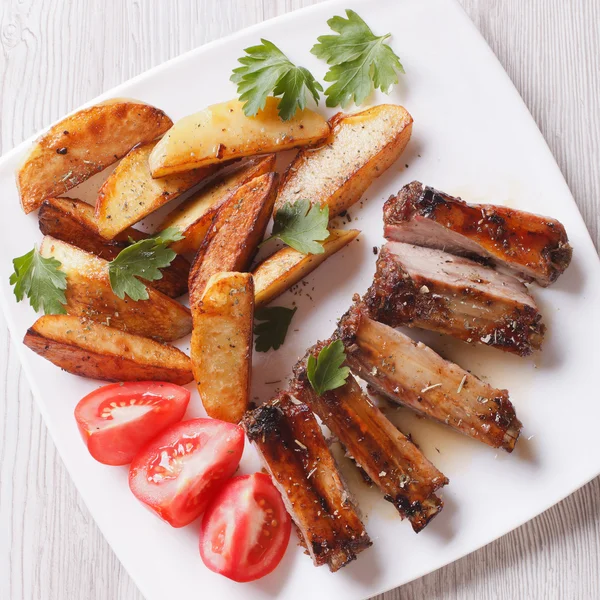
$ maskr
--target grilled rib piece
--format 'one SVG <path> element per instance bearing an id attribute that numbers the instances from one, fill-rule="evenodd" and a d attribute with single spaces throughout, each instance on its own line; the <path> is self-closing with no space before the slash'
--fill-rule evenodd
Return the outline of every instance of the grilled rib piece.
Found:
<path id="1" fill-rule="evenodd" d="M 522 283 L 510 275 L 505 275 L 466 258 L 457 257 L 440 250 L 396 242 L 389 242 L 382 248 L 377 261 L 377 270 L 373 282 L 364 299 L 372 318 L 393 327 L 408 325 L 448 334 L 470 343 L 483 343 L 524 357 L 541 346 L 545 329 L 535 302 Z"/>
<path id="2" fill-rule="evenodd" d="M 408 517 L 415 532 L 419 532 L 442 510 L 443 502 L 435 494 L 436 490 L 448 483 L 448 479 L 433 465 L 409 439 L 392 424 L 364 393 L 354 377 L 350 374 L 344 386 L 327 392 L 321 396 L 316 394 L 308 381 L 306 373 L 306 360 L 302 359 L 294 369 L 295 377 L 292 390 L 295 396 L 307 403 L 339 440 L 356 463 L 381 490 L 386 500 L 394 504 L 402 517 Z M 308 352 L 316 356 L 326 343 L 321 342 Z"/>
<path id="3" fill-rule="evenodd" d="M 242 423 L 249 439 L 257 450 L 297 527 L 302 542 L 316 566 L 327 564 L 333 573 L 356 558 L 358 554 L 371 545 L 370 539 L 352 503 L 320 428 L 308 406 L 291 397 L 288 393 L 283 392 L 270 402 L 246 414 Z"/>
<path id="4" fill-rule="evenodd" d="M 569 265 L 573 253 L 564 228 L 557 220 L 505 207 L 485 204 L 470 204 L 415 181 L 401 188 L 397 196 L 390 197 L 384 206 L 384 231 L 385 239 L 442 249 L 454 254 L 470 257 L 481 257 L 500 269 L 516 275 L 526 281 L 534 281 L 545 287 L 555 281 Z"/>
<path id="5" fill-rule="evenodd" d="M 417 412 L 446 424 L 467 435 L 494 447 L 501 447 L 511 453 L 520 433 L 521 425 L 505 390 L 494 389 L 457 365 L 445 360 L 421 342 L 415 342 L 397 330 L 369 318 L 365 307 L 359 304 L 352 307 L 340 321 L 337 334 L 345 344 L 348 365 L 354 373 L 369 383 L 379 392 L 396 402 L 411 408 Z"/>

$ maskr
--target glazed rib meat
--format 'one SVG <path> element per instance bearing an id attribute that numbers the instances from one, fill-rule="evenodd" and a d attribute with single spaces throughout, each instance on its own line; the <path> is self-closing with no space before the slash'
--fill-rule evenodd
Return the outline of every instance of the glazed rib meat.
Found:
<path id="1" fill-rule="evenodd" d="M 436 490 L 448 483 L 448 479 L 437 469 L 406 436 L 395 427 L 364 393 L 354 377 L 350 374 L 344 386 L 327 392 L 321 396 L 317 395 L 309 384 L 306 374 L 306 363 L 303 359 L 296 365 L 293 392 L 295 396 L 307 403 L 338 439 L 355 462 L 382 491 L 386 500 L 393 503 L 402 517 L 408 517 L 415 532 L 421 531 L 435 515 L 441 511 L 443 503 L 435 494 Z M 324 344 L 320 343 L 310 351 L 316 356 Z"/>
<path id="2" fill-rule="evenodd" d="M 317 421 L 308 406 L 284 392 L 268 403 L 246 414 L 242 423 L 249 439 L 257 450 L 296 525 L 302 542 L 316 566 L 327 564 L 333 573 L 356 558 L 358 554 L 370 546 L 371 542 L 350 498 Z"/>
<path id="3" fill-rule="evenodd" d="M 512 451 L 519 435 L 521 426 L 506 391 L 493 388 L 457 365 L 445 360 L 421 342 L 416 342 L 397 330 L 371 319 L 363 305 L 357 303 L 340 321 L 338 335 L 346 347 L 347 364 L 355 374 L 365 380 L 377 391 L 393 401 L 406 406 L 423 415 L 442 422 L 467 435 L 494 447 L 501 447 L 508 451 Z"/>
<path id="4" fill-rule="evenodd" d="M 511 273 L 527 281 L 534 281 L 543 286 L 547 286 L 558 278 L 570 264 L 572 253 L 564 227 L 557 220 L 505 207 L 485 204 L 470 204 L 415 181 L 401 188 L 398 195 L 390 197 L 384 206 L 384 235 L 390 241 L 396 241 L 442 249 L 454 254 L 470 257 L 480 257 L 503 271 Z"/>
<path id="5" fill-rule="evenodd" d="M 545 329 L 535 302 L 523 284 L 515 278 L 465 258 L 455 256 L 440 250 L 396 242 L 389 242 L 382 248 L 377 261 L 377 270 L 373 282 L 364 299 L 372 318 L 393 327 L 408 325 L 448 334 L 470 343 L 479 343 L 524 356 L 540 348 Z"/>

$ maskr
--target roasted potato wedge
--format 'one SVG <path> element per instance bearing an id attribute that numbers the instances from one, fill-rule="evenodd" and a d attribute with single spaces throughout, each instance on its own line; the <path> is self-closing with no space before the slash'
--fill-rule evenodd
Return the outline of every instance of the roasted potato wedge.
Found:
<path id="1" fill-rule="evenodd" d="M 166 381 L 181 385 L 194 381 L 189 357 L 176 348 L 147 338 L 127 333 L 80 317 L 68 315 L 47 315 L 38 319 L 25 335 L 24 344 L 38 354 L 69 373 L 85 377 L 109 381 L 140 381 L 151 380 Z"/>
<path id="2" fill-rule="evenodd" d="M 254 178 L 274 170 L 275 164 L 275 154 L 263 157 L 251 159 L 237 169 L 216 179 L 196 194 L 183 202 L 168 215 L 158 228 L 159 232 L 169 227 L 176 227 L 185 236 L 183 240 L 171 244 L 171 248 L 178 253 L 194 252 L 198 250 L 217 212 L 238 188 Z"/>
<path id="3" fill-rule="evenodd" d="M 69 314 L 84 317 L 131 333 L 164 341 L 176 340 L 190 333 L 192 328 L 190 311 L 181 304 L 148 286 L 149 299 L 136 302 L 126 297 L 122 300 L 113 293 L 110 285 L 107 262 L 74 246 L 46 235 L 40 248 L 40 254 L 46 258 L 53 257 L 61 263 L 61 269 L 67 274 L 67 288 L 65 292 L 67 302 L 66 309 Z"/>
<path id="4" fill-rule="evenodd" d="M 310 199 L 312 203 L 328 205 L 331 218 L 346 210 L 359 200 L 370 184 L 386 170 L 403 152 L 411 136 L 413 119 L 402 106 L 384 104 L 353 114 L 338 113 L 330 119 L 331 135 L 321 147 L 301 150 L 289 166 L 280 186 L 275 206 L 275 212 L 285 203 L 293 203 L 300 197 Z"/>
<path id="5" fill-rule="evenodd" d="M 39 226 L 42 233 L 76 246 L 82 249 L 108 261 L 113 260 L 122 249 L 130 245 L 129 238 L 135 241 L 147 238 L 148 234 L 133 228 L 128 228 L 112 240 L 106 240 L 98 233 L 94 210 L 92 206 L 80 200 L 68 198 L 47 198 L 39 209 Z M 162 270 L 163 278 L 149 283 L 154 288 L 172 298 L 178 297 L 186 293 L 190 266 L 189 261 L 178 255 L 169 266 Z"/>
<path id="6" fill-rule="evenodd" d="M 289 247 L 284 247 L 260 263 L 253 271 L 256 309 L 267 304 L 297 283 L 315 269 L 328 258 L 359 236 L 360 230 L 351 230 L 331 229 L 329 237 L 323 242 L 324 252 L 320 254 L 305 255 Z"/>
<path id="7" fill-rule="evenodd" d="M 193 262 L 190 270 L 189 283 L 190 305 L 192 312 L 200 302 L 206 285 L 211 276 L 220 272 L 233 271 L 241 272 L 248 269 L 259 244 L 263 238 L 270 217 L 276 192 L 276 174 L 270 173 L 255 178 L 239 188 L 221 208 L 209 230 L 204 241 Z"/>
<path id="8" fill-rule="evenodd" d="M 254 117 L 246 117 L 243 112 L 243 103 L 236 100 L 210 106 L 199 112 L 177 121 L 156 146 L 150 155 L 149 161 L 153 177 L 160 177 L 242 157 L 281 151 L 322 141 L 328 137 L 330 129 L 328 123 L 318 114 L 308 109 L 298 111 L 289 121 L 283 121 L 277 114 L 279 99 L 268 96 L 264 109 Z"/>
<path id="9" fill-rule="evenodd" d="M 224 272 L 213 275 L 209 280 L 200 302 L 193 314 L 193 329 L 190 348 L 193 373 L 204 408 L 210 417 L 238 424 L 248 407 L 250 396 L 250 385 L 253 333 L 254 289 L 251 273 Z"/>
<path id="10" fill-rule="evenodd" d="M 37 140 L 25 159 L 17 174 L 17 184 L 24 212 L 28 213 L 38 208 L 45 198 L 61 195 L 89 178 L 124 156 L 137 144 L 152 141 L 171 127 L 172 122 L 164 112 L 150 105 L 135 100 L 115 99 L 79 111 L 58 122 Z"/>
<path id="11" fill-rule="evenodd" d="M 107 239 L 111 239 L 162 206 L 190 189 L 212 174 L 217 168 L 216 164 L 159 179 L 152 179 L 148 162 L 148 157 L 157 142 L 150 142 L 134 148 L 126 155 L 99 190 L 95 211 L 99 233 Z"/>

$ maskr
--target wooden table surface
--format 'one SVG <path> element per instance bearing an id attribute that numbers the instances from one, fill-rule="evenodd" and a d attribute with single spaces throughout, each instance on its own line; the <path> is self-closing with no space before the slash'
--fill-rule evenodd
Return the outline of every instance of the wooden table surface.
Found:
<path id="1" fill-rule="evenodd" d="M 182 52 L 268 18 L 320 0 L 0 0 L 0 152 L 5 153 L 27 137 L 98 94 Z M 47 600 L 138 600 L 141 596 L 89 515 L 59 457 L 36 408 L 3 322 L 0 326 L 0 378 L 5 393 L 0 406 L 0 600 L 36 599 Z M 550 146 L 571 189 L 598 249 L 599 235 L 600 155 L 600 2 L 594 0 L 461 0 L 462 5 L 490 44 L 523 97 Z M 519 529 L 471 555 L 428 576 L 381 596 L 386 600 L 422 598 L 451 600 L 530 599 L 594 600 L 600 598 L 600 479 L 596 479 L 566 500 Z M 565 397 L 565 411 L 572 399 Z"/>

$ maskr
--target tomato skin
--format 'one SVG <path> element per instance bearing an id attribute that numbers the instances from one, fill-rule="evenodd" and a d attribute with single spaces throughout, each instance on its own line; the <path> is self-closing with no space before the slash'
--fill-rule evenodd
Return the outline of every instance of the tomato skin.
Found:
<path id="1" fill-rule="evenodd" d="M 203 517 L 200 538 L 200 554 L 205 565 L 211 570 L 237 582 L 247 582 L 256 580 L 272 572 L 281 561 L 288 545 L 291 531 L 291 521 L 279 492 L 273 484 L 269 476 L 263 473 L 255 473 L 251 475 L 238 476 L 223 485 L 207 509 Z"/>
<path id="2" fill-rule="evenodd" d="M 130 466 L 129 475 L 130 489 L 136 497 L 162 519 L 174 527 L 181 527 L 189 524 L 202 514 L 218 488 L 236 471 L 243 452 L 245 435 L 241 426 L 213 419 L 200 418 L 186 421 L 173 425 L 148 444 L 135 458 Z"/>
<path id="3" fill-rule="evenodd" d="M 107 465 L 125 465 L 130 463 L 136 454 L 164 429 L 182 419 L 187 408 L 190 398 L 190 391 L 180 386 L 166 382 L 146 381 L 119 383 L 103 386 L 84 397 L 77 405 L 74 412 L 78 427 L 91 455 L 98 461 Z"/>

